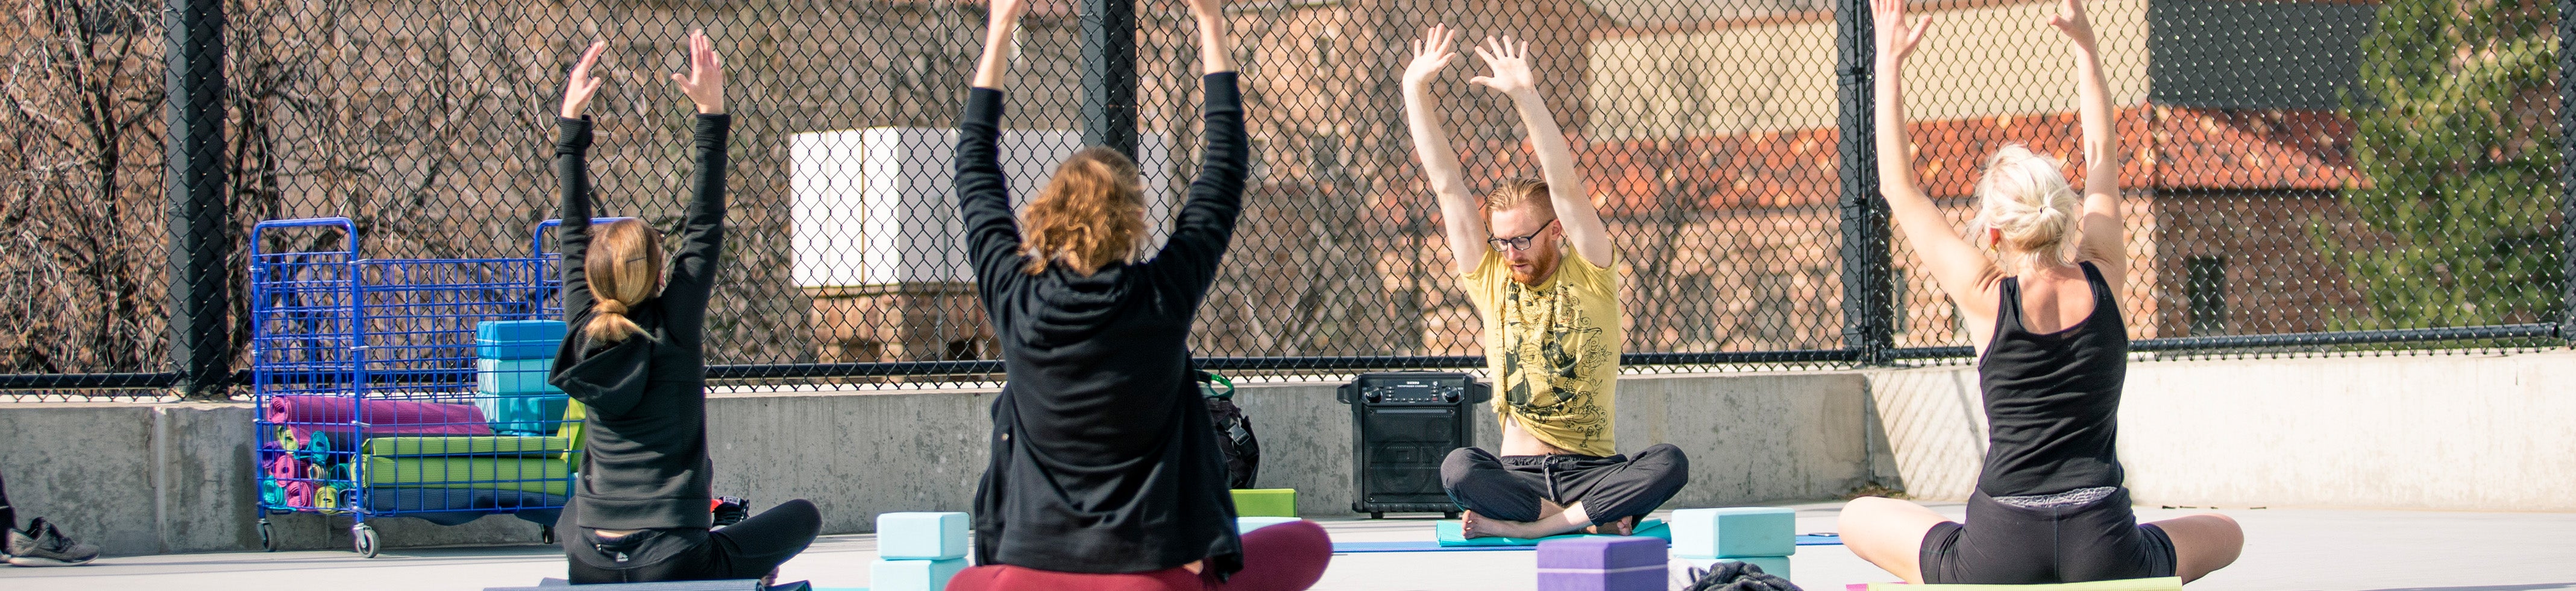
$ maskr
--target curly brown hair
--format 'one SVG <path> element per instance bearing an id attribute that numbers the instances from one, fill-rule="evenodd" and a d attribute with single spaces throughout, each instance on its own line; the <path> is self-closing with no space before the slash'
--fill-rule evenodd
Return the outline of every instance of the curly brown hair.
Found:
<path id="1" fill-rule="evenodd" d="M 1142 185 L 1137 165 L 1126 156 L 1108 147 L 1085 147 L 1059 165 L 1052 177 L 1021 213 L 1025 253 L 1030 259 L 1024 271 L 1032 275 L 1043 273 L 1051 264 L 1061 264 L 1086 277 L 1113 262 L 1131 261 L 1141 253 L 1146 231 Z"/>

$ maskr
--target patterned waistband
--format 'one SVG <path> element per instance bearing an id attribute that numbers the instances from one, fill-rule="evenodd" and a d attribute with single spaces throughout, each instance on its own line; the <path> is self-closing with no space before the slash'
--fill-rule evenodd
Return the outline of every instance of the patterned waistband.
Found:
<path id="1" fill-rule="evenodd" d="M 2118 486 L 2075 489 L 2055 494 L 1993 497 L 1995 502 L 2016 507 L 2037 509 L 2044 508 L 2061 508 L 2079 506 L 2094 503 L 2110 496 L 2120 490 Z"/>

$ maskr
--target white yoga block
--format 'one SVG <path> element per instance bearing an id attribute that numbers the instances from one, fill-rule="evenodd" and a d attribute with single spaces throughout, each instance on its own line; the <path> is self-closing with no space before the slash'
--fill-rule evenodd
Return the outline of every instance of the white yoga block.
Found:
<path id="1" fill-rule="evenodd" d="M 968 514 L 961 512 L 891 512 L 878 515 L 876 521 L 879 558 L 887 560 L 942 560 L 962 558 L 967 554 L 970 532 Z"/>
<path id="2" fill-rule="evenodd" d="M 871 589 L 875 591 L 942 591 L 954 576 L 969 566 L 964 558 L 942 560 L 879 560 L 871 563 L 870 570 Z"/>
<path id="3" fill-rule="evenodd" d="M 1796 549 L 1795 514 L 1793 509 L 1773 507 L 1733 507 L 1723 508 L 1676 510 L 1666 518 L 1672 533 L 1672 556 L 1700 558 L 1764 557 L 1793 555 Z"/>

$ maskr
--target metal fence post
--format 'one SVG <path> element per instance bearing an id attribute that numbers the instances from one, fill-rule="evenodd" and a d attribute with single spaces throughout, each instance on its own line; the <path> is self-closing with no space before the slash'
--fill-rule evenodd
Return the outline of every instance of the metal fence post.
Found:
<path id="1" fill-rule="evenodd" d="M 167 0 L 165 18 L 167 160 L 165 172 L 168 202 L 170 347 L 179 392 L 191 399 L 220 395 L 227 380 L 231 341 L 226 320 L 229 306 L 224 263 L 229 245 L 224 235 L 227 184 L 223 158 L 225 80 L 221 65 L 225 53 L 222 0 Z"/>
<path id="2" fill-rule="evenodd" d="M 2556 2 L 2557 66 L 2559 72 L 2557 114 L 2560 129 L 2559 148 L 2561 161 L 2559 165 L 2560 194 L 2561 282 L 2562 299 L 2557 332 L 2561 339 L 2576 341 L 2576 141 L 2571 141 L 2576 135 L 2576 19 L 2576 0 L 2560 0 Z"/>
<path id="3" fill-rule="evenodd" d="M 1111 147 L 1132 158 L 1136 157 L 1137 130 L 1136 25 L 1133 0 L 1081 0 L 1082 73 L 1084 140 L 1087 145 Z"/>
<path id="4" fill-rule="evenodd" d="M 1837 23 L 1840 185 L 1841 270 L 1844 347 L 1857 353 L 1857 362 L 1864 365 L 1885 364 L 1893 344 L 1893 314 L 1890 278 L 1889 212 L 1879 193 L 1872 100 L 1873 27 L 1868 0 L 1838 0 L 1835 5 Z"/>

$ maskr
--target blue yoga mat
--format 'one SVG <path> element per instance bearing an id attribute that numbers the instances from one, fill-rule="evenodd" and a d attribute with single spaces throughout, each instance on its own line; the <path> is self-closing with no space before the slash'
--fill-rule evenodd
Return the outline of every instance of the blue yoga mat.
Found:
<path id="1" fill-rule="evenodd" d="M 1493 551 L 1532 551 L 1536 549 L 1534 545 L 1441 546 L 1437 541 L 1402 541 L 1398 542 L 1335 542 L 1334 553 L 1436 552 Z M 1796 545 L 1809 546 L 1842 545 L 1839 538 L 1833 535 L 1811 535 L 1798 535 Z"/>
<path id="2" fill-rule="evenodd" d="M 1465 538 L 1462 521 L 1444 520 L 1435 525 L 1435 537 L 1440 545 L 1450 547 L 1517 546 L 1534 546 L 1547 540 L 1570 539 L 1601 535 L 1595 534 L 1572 533 L 1536 538 L 1483 537 Z M 1638 522 L 1631 535 L 1635 537 L 1651 537 L 1663 539 L 1669 543 L 1671 536 L 1670 529 L 1659 519 L 1648 518 Z"/>

